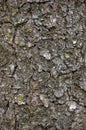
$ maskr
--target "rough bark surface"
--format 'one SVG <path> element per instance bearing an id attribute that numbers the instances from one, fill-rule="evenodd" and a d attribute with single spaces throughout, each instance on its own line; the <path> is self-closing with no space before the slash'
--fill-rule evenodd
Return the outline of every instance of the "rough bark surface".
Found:
<path id="1" fill-rule="evenodd" d="M 86 1 L 84 0 L 0 0 L 0 130 L 86 130 Z"/>

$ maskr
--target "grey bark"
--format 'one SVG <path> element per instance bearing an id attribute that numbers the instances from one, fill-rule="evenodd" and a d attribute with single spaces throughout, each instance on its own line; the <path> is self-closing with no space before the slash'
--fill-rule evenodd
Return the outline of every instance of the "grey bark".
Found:
<path id="1" fill-rule="evenodd" d="M 86 8 L 86 4 L 85 0 L 1 0 L 0 3 L 0 130 L 86 130 L 86 14 L 85 16 Z"/>

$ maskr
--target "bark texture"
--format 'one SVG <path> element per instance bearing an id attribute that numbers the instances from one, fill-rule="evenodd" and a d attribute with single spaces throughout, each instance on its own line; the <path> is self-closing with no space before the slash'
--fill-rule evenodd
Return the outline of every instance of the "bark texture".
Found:
<path id="1" fill-rule="evenodd" d="M 0 130 L 86 130 L 86 1 L 84 0 L 0 0 Z"/>

